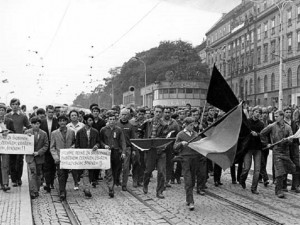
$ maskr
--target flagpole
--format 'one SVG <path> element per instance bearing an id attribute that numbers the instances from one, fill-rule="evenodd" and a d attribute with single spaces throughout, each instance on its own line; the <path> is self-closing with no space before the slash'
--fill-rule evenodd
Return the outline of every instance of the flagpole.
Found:
<path id="1" fill-rule="evenodd" d="M 197 136 L 188 141 L 188 143 L 190 143 L 194 141 L 196 139 L 201 135 L 203 134 L 214 126 L 221 122 L 223 118 L 224 118 L 236 109 L 239 105 L 239 104 L 237 105 L 229 111 L 223 115 L 220 119 L 216 121 L 209 126 L 198 134 Z"/>
<path id="2" fill-rule="evenodd" d="M 207 100 L 205 100 L 205 102 L 202 113 L 200 121 L 200 127 L 202 127 L 203 117 L 204 119 L 204 113 L 206 108 Z"/>

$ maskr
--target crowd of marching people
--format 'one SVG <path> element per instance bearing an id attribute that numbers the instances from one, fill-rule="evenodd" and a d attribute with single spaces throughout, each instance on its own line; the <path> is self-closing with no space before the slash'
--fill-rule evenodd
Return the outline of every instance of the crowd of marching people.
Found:
<path id="1" fill-rule="evenodd" d="M 189 147 L 189 141 L 205 137 L 198 134 L 215 123 L 225 113 L 211 106 L 204 108 L 193 108 L 188 104 L 184 107 L 165 107 L 158 105 L 151 109 L 143 107 L 139 108 L 113 106 L 111 110 L 102 109 L 96 104 L 90 105 L 90 113 L 74 110 L 68 110 L 68 106 L 61 107 L 59 111 L 54 106 L 49 105 L 44 108 L 37 108 L 32 115 L 27 116 L 24 106 L 20 107 L 20 100 L 15 98 L 10 101 L 9 107 L 0 102 L 0 131 L 4 138 L 10 133 L 24 134 L 34 137 L 34 154 L 25 156 L 28 167 L 29 177 L 30 195 L 32 199 L 38 198 L 41 185 L 48 194 L 54 187 L 54 179 L 58 178 L 60 200 L 65 200 L 67 195 L 66 184 L 69 174 L 73 176 L 74 190 L 82 190 L 86 197 L 92 197 L 91 188 L 96 188 L 98 183 L 105 179 L 108 189 L 108 194 L 112 199 L 115 195 L 114 186 L 121 186 L 122 191 L 127 191 L 128 177 L 132 176 L 132 188 L 141 187 L 144 193 L 148 194 L 148 186 L 154 170 L 157 170 L 157 178 L 156 197 L 162 199 L 166 197 L 162 193 L 173 184 L 181 184 L 183 178 L 186 195 L 186 202 L 190 210 L 194 210 L 194 203 L 193 192 L 195 187 L 198 195 L 205 195 L 207 179 L 213 176 L 214 184 L 217 187 L 223 184 L 221 180 L 222 171 L 221 167 Z M 248 120 L 248 125 L 251 131 L 241 160 L 234 162 L 239 165 L 236 174 L 235 163 L 230 167 L 232 184 L 240 184 L 245 190 L 247 177 L 253 160 L 254 168 L 251 189 L 252 194 L 259 194 L 258 183 L 268 186 L 272 179 L 275 184 L 275 193 L 279 198 L 283 198 L 288 185 L 287 175 L 292 174 L 291 190 L 300 194 L 299 138 L 290 138 L 298 131 L 300 114 L 298 109 L 289 107 L 281 110 L 271 107 L 249 107 L 244 103 L 243 111 Z M 65 148 L 86 149 L 109 149 L 111 154 L 111 168 L 103 172 L 99 169 L 69 170 L 60 168 L 60 150 Z M 24 155 L 16 155 L 0 154 L 1 171 L 0 182 L 2 191 L 10 191 L 9 176 L 13 187 L 22 186 L 22 180 Z M 157 147 L 153 146 L 148 150 L 144 151 L 132 144 L 132 139 L 158 139 L 160 138 L 176 138 L 171 144 Z M 273 176 L 270 180 L 266 170 L 267 160 L 271 148 L 273 152 Z"/>

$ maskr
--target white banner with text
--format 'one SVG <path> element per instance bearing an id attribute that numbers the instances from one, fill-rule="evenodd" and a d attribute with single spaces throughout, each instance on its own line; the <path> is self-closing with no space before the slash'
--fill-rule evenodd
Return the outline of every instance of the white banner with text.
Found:
<path id="1" fill-rule="evenodd" d="M 61 149 L 60 152 L 60 169 L 101 169 L 105 170 L 110 169 L 111 165 L 110 164 L 110 150 L 104 149 L 99 149 L 95 151 L 91 149 L 78 149 L 72 148 L 70 149 Z"/>
<path id="2" fill-rule="evenodd" d="M 34 136 L 30 136 L 23 134 L 9 134 L 6 136 L 4 136 L 0 134 L 0 154 L 25 154 L 32 155 L 34 151 Z"/>

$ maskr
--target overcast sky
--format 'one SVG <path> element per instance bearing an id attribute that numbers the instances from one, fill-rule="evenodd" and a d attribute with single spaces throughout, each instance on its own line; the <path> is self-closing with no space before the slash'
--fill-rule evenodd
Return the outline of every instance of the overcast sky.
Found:
<path id="1" fill-rule="evenodd" d="M 205 37 L 205 34 L 220 17 L 222 13 L 227 12 L 240 3 L 242 0 L 226 0 L 226 5 L 224 0 L 89 0 L 0 0 L 0 79 L 8 79 L 10 83 L 0 83 L 0 102 L 8 101 L 13 97 L 21 98 L 21 104 L 26 104 L 30 107 L 37 105 L 44 108 L 46 104 L 63 103 L 71 104 L 76 94 L 93 90 L 99 83 L 103 83 L 102 79 L 109 76 L 108 69 L 121 65 L 137 53 L 158 46 L 160 41 L 180 39 L 191 43 L 195 46 L 200 44 Z"/>

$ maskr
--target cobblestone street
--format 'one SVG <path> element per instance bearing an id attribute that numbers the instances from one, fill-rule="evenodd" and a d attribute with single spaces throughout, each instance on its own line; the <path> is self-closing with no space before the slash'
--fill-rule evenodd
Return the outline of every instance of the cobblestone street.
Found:
<path id="1" fill-rule="evenodd" d="M 143 194 L 141 187 L 133 189 L 131 179 L 128 184 L 128 192 L 121 191 L 121 187 L 115 187 L 115 196 L 113 199 L 109 198 L 106 183 L 102 182 L 95 188 L 91 189 L 93 197 L 90 199 L 85 198 L 81 189 L 77 191 L 73 190 L 73 180 L 71 176 L 67 185 L 68 192 L 67 197 L 69 205 L 79 224 L 183 224 L 260 224 L 299 224 L 300 218 L 300 208 L 299 204 L 300 196 L 290 192 L 286 194 L 286 199 L 280 199 L 275 196 L 274 191 L 274 184 L 266 188 L 261 183 L 258 188 L 260 195 L 253 195 L 249 190 L 250 183 L 247 183 L 246 191 L 238 184 L 231 184 L 230 172 L 227 169 L 222 175 L 222 181 L 224 185 L 217 187 L 213 186 L 212 178 L 209 179 L 207 193 L 204 197 L 195 193 L 195 210 L 190 212 L 185 203 L 185 199 L 184 184 L 174 184 L 164 192 L 166 199 L 159 199 L 155 197 L 156 180 L 155 182 L 156 172 L 149 186 L 149 192 L 147 195 Z M 32 201 L 33 207 L 34 224 L 71 224 L 63 206 L 58 198 L 58 194 L 56 190 L 52 190 L 51 196 L 43 191 L 40 197 Z M 247 182 L 251 182 L 250 175 Z"/>

